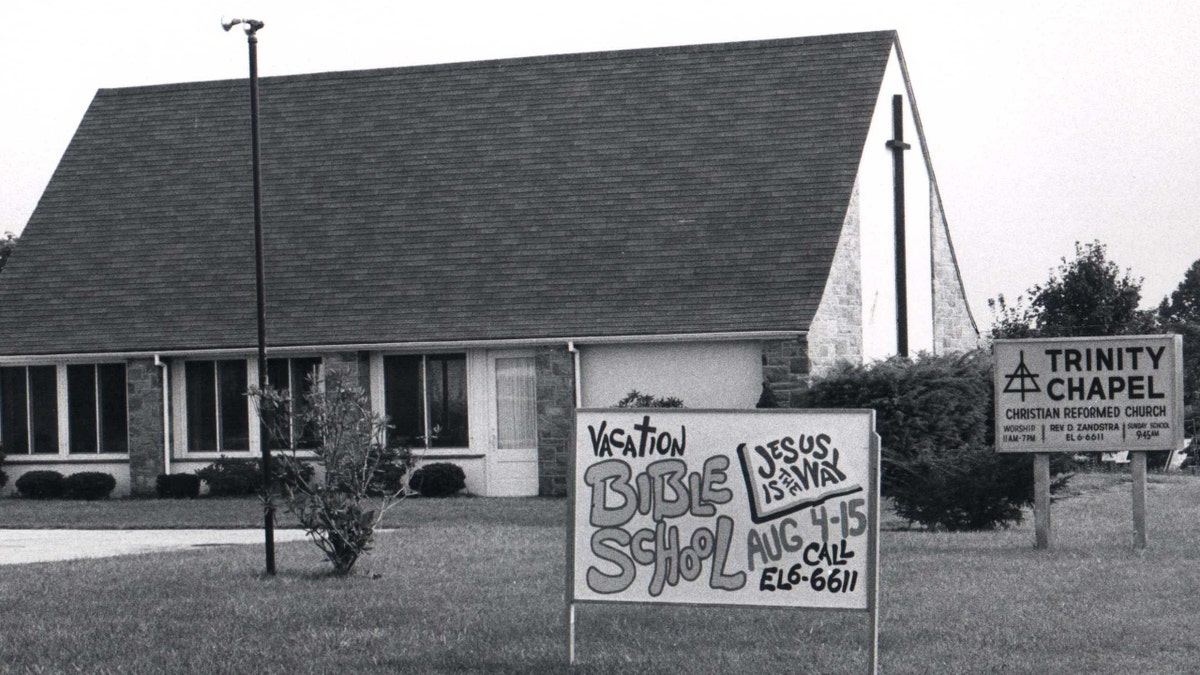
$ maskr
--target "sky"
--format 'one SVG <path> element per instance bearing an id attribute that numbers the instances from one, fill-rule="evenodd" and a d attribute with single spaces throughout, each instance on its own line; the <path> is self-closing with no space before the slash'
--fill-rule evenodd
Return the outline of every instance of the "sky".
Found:
<path id="1" fill-rule="evenodd" d="M 266 22 L 259 36 L 259 69 L 262 76 L 892 29 L 899 32 L 970 305 L 982 329 L 991 322 L 987 298 L 1016 298 L 1074 253 L 1075 242 L 1101 241 L 1110 259 L 1142 280 L 1143 306 L 1153 306 L 1178 285 L 1200 249 L 1200 3 L 1115 1 L 970 3 L 943 1 L 731 2 L 624 0 L 585 2 L 516 0 L 485 2 L 337 2 L 273 1 L 159 1 L 111 0 L 101 3 L 45 0 L 7 4 L 0 28 L 0 232 L 21 233 L 97 88 L 247 77 L 245 34 L 220 30 L 221 17 L 243 16 Z"/>

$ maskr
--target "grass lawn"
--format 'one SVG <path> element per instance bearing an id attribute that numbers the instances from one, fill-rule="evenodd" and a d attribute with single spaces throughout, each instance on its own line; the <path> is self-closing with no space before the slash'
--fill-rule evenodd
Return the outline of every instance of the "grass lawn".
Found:
<path id="1" fill-rule="evenodd" d="M 414 500 L 398 507 L 378 546 L 350 579 L 329 578 L 319 552 L 308 543 L 280 544 L 278 577 L 261 578 L 261 547 L 227 547 L 106 559 L 0 567 L 0 672 L 353 672 L 516 673 L 565 671 L 564 585 L 565 503 L 557 500 Z M 1195 673 L 1200 667 L 1200 571 L 1200 476 L 1152 476 L 1148 492 L 1150 546 L 1144 552 L 1132 552 L 1128 478 L 1115 473 L 1078 475 L 1074 495 L 1053 504 L 1054 550 L 1034 551 L 1032 523 L 993 533 L 950 534 L 888 529 L 881 540 L 881 673 Z M 586 604 L 577 609 L 579 673 L 860 673 L 865 669 L 866 616 L 858 613 Z M 177 514 L 170 502 L 103 502 L 128 523 L 158 526 L 146 513 Z M 257 503 L 250 500 L 246 524 L 229 504 L 222 507 L 230 525 L 258 525 Z M 0 520 L 8 520 L 18 500 L 0 500 Z"/>

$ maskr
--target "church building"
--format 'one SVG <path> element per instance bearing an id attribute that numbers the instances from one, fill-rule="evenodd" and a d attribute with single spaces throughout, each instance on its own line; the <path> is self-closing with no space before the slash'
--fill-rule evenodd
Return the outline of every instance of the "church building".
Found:
<path id="1" fill-rule="evenodd" d="M 785 407 L 810 379 L 836 367 L 895 355 L 972 349 L 978 342 L 909 76 L 894 31 L 263 78 L 260 85 L 269 380 L 296 392 L 308 374 L 346 368 L 392 423 L 391 442 L 417 438 L 424 461 L 451 461 L 465 468 L 470 492 L 482 495 L 564 495 L 575 408 L 612 406 L 631 390 L 681 399 L 688 408 L 754 408 L 766 389 Z M 245 391 L 258 380 L 251 163 L 246 80 L 99 90 L 0 277 L 0 446 L 11 479 L 28 470 L 105 471 L 118 478 L 118 494 L 153 495 L 157 475 L 197 470 L 220 457 L 259 457 L 256 412 Z"/>

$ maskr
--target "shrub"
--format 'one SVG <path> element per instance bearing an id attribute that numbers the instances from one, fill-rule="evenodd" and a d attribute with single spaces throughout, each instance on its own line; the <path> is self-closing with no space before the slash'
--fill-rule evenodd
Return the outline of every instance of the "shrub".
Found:
<path id="1" fill-rule="evenodd" d="M 635 389 L 630 391 L 624 398 L 617 402 L 616 407 L 621 408 L 680 408 L 684 407 L 682 400 L 676 397 L 666 397 L 660 398 L 650 394 L 644 394 Z"/>
<path id="2" fill-rule="evenodd" d="M 171 498 L 175 499 L 192 498 L 198 498 L 200 490 L 201 478 L 193 473 L 182 473 L 178 474 L 160 474 L 156 479 L 156 493 L 159 498 Z"/>
<path id="3" fill-rule="evenodd" d="M 881 492 L 892 499 L 899 515 L 935 529 L 960 530 L 992 529 L 1022 520 L 1021 508 L 1033 502 L 1032 456 L 997 453 L 994 448 L 994 417 L 991 354 L 979 350 L 962 355 L 922 356 L 914 360 L 898 357 L 864 366 L 847 367 L 814 382 L 803 397 L 806 408 L 873 408 L 876 412 L 876 427 L 882 441 Z M 1055 455 L 1051 464 L 1052 473 L 1059 476 L 1051 488 L 1058 491 L 1070 477 L 1062 475 L 1071 463 L 1065 455 Z"/>
<path id="4" fill-rule="evenodd" d="M 411 454 L 407 448 L 389 448 L 382 442 L 387 428 L 386 420 L 373 412 L 368 396 L 350 374 L 332 367 L 325 374 L 325 387 L 309 387 L 303 406 L 293 406 L 286 392 L 272 389 L 251 392 L 274 439 L 286 439 L 285 413 L 298 408 L 291 422 L 313 430 L 319 442 L 312 461 L 324 468 L 322 478 L 315 481 L 313 467 L 303 467 L 294 452 L 280 455 L 280 495 L 288 512 L 293 513 L 311 539 L 324 553 L 338 575 L 348 575 L 359 557 L 373 547 L 375 529 L 384 513 L 407 494 L 403 480 L 411 465 Z"/>
<path id="5" fill-rule="evenodd" d="M 8 476 L 1 468 L 0 470 L 0 488 L 3 488 L 7 484 Z M 4 453 L 0 451 L 0 465 L 2 465 L 5 457 Z"/>
<path id="6" fill-rule="evenodd" d="M 64 491 L 64 478 L 62 474 L 56 471 L 48 470 L 35 470 L 23 474 L 16 480 L 15 485 L 18 491 L 22 496 L 35 499 L 49 499 L 60 498 Z"/>
<path id="7" fill-rule="evenodd" d="M 1147 468 L 1151 470 L 1165 470 L 1172 451 L 1167 450 L 1155 451 L 1146 452 Z"/>
<path id="8" fill-rule="evenodd" d="M 64 480 L 64 496 L 70 499 L 96 500 L 109 497 L 116 486 L 116 479 L 110 474 L 102 472 L 79 472 L 67 476 Z"/>
<path id="9" fill-rule="evenodd" d="M 197 471 L 196 475 L 209 486 L 209 497 L 240 496 L 262 494 L 262 481 L 261 458 L 228 458 L 223 456 L 211 464 Z M 273 454 L 272 471 L 275 476 L 273 483 L 277 491 L 281 482 L 285 477 L 283 472 L 296 471 L 303 472 L 305 478 L 310 478 L 314 471 L 313 467 L 301 461 L 288 464 L 279 461 L 281 454 Z"/>
<path id="10" fill-rule="evenodd" d="M 1022 507 L 1033 502 L 1033 480 L 1032 459 L 1031 455 L 999 455 L 991 445 L 973 444 L 950 451 L 922 448 L 913 457 L 897 458 L 893 464 L 891 492 L 897 515 L 930 527 L 953 531 L 993 529 L 1022 521 Z"/>
<path id="11" fill-rule="evenodd" d="M 465 488 L 465 474 L 461 467 L 452 463 L 438 462 L 419 467 L 413 474 L 409 482 L 409 487 L 424 497 L 446 497 L 454 495 Z"/>
<path id="12" fill-rule="evenodd" d="M 381 447 L 379 464 L 367 486 L 367 496 L 378 497 L 397 494 L 404 491 L 405 481 L 412 463 L 412 458 L 410 449 L 406 447 Z"/>
<path id="13" fill-rule="evenodd" d="M 285 453 L 273 453 L 271 468 L 274 477 L 272 484 L 273 492 L 279 494 L 285 485 L 293 484 L 298 480 L 309 481 L 315 476 L 315 467 L 310 463 L 301 459 L 295 459 Z"/>
<path id="14" fill-rule="evenodd" d="M 223 456 L 211 464 L 197 471 L 196 475 L 208 485 L 210 496 L 241 496 L 261 493 L 262 482 L 261 460 L 257 458 L 228 458 Z"/>

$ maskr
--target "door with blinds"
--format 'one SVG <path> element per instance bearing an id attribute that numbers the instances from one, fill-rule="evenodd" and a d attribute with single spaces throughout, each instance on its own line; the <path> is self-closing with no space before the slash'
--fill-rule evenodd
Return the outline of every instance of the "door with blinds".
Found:
<path id="1" fill-rule="evenodd" d="M 498 496 L 533 496 L 538 494 L 536 371 L 534 355 L 529 352 L 506 352 L 489 353 L 488 365 L 490 388 L 491 443 L 488 466 L 488 494 Z"/>

